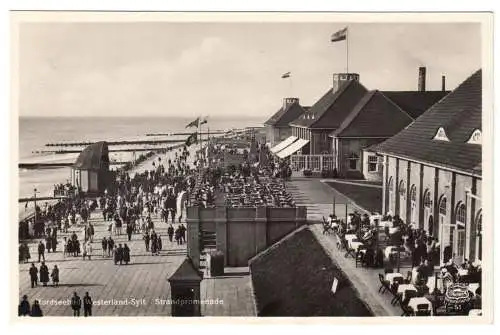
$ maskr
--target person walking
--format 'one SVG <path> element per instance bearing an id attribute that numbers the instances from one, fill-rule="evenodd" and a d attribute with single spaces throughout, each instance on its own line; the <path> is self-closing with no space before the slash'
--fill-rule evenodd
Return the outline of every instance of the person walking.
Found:
<path id="1" fill-rule="evenodd" d="M 23 295 L 22 299 L 18 307 L 18 316 L 26 316 L 30 315 L 31 311 L 31 310 L 27 295 Z"/>
<path id="2" fill-rule="evenodd" d="M 45 246 L 41 240 L 38 245 L 38 249 L 39 263 L 41 262 L 41 259 L 42 257 L 44 262 L 45 260 L 45 255 L 44 257 L 45 250 Z"/>
<path id="3" fill-rule="evenodd" d="M 71 299 L 71 307 L 73 310 L 73 316 L 80 316 L 81 304 L 81 299 L 77 294 L 77 292 L 74 292 L 73 296 Z"/>
<path id="4" fill-rule="evenodd" d="M 103 258 L 106 257 L 107 253 L 107 250 L 108 242 L 106 238 L 107 237 L 103 237 L 102 242 L 101 240 L 102 248 L 102 256 Z"/>
<path id="5" fill-rule="evenodd" d="M 29 270 L 30 277 L 31 283 L 31 288 L 34 288 L 38 283 L 38 270 L 34 264 L 33 262 Z"/>
<path id="6" fill-rule="evenodd" d="M 108 239 L 108 244 L 107 248 L 108 252 L 108 257 L 110 257 L 112 252 L 114 251 L 115 244 L 114 241 L 111 236 Z"/>
<path id="7" fill-rule="evenodd" d="M 92 316 L 92 300 L 89 294 L 89 292 L 86 292 L 84 298 L 83 297 L 84 313 L 84 317 L 91 316 Z"/>
<path id="8" fill-rule="evenodd" d="M 174 229 L 172 225 L 173 224 L 170 224 L 167 230 L 168 237 L 170 242 L 173 242 Z"/>
<path id="9" fill-rule="evenodd" d="M 91 260 L 92 253 L 93 249 L 92 245 L 90 241 L 88 241 L 84 244 L 86 245 L 85 249 L 86 247 L 86 255 L 87 255 L 89 260 Z"/>
<path id="10" fill-rule="evenodd" d="M 180 230 L 181 244 L 186 243 L 186 229 L 185 227 L 181 222 L 180 226 Z"/>
<path id="11" fill-rule="evenodd" d="M 43 285 L 45 287 L 49 281 L 49 272 L 48 268 L 45 264 L 43 261 L 40 267 L 40 281 Z"/>
<path id="12" fill-rule="evenodd" d="M 59 286 L 59 270 L 57 266 L 58 265 L 54 265 L 54 267 L 51 274 L 52 279 L 53 283 L 54 286 L 57 287 Z"/>
<path id="13" fill-rule="evenodd" d="M 124 243 L 123 252 L 123 260 L 127 266 L 130 261 L 130 250 L 126 243 L 125 245 Z"/>
<path id="14" fill-rule="evenodd" d="M 133 232 L 133 227 L 132 223 L 128 223 L 126 228 L 126 232 L 128 236 L 128 241 L 131 241 L 132 234 Z"/>
<path id="15" fill-rule="evenodd" d="M 42 311 L 40 307 L 39 302 L 38 300 L 35 300 L 31 309 L 30 317 L 42 317 L 43 315 Z"/>
<path id="16" fill-rule="evenodd" d="M 148 231 L 146 231 L 143 236 L 144 242 L 145 242 L 146 252 L 149 252 L 149 248 L 150 238 L 149 234 L 146 232 Z"/>
<path id="17" fill-rule="evenodd" d="M 161 249 L 162 251 L 162 242 L 160 234 L 158 234 L 157 239 L 157 253 L 159 256 Z"/>

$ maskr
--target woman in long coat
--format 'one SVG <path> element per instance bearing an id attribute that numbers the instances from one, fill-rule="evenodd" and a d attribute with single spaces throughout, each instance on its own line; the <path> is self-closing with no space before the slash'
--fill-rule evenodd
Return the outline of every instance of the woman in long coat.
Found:
<path id="1" fill-rule="evenodd" d="M 58 265 L 54 265 L 54 267 L 51 274 L 52 280 L 55 287 L 56 285 L 56 288 L 59 284 L 59 270 L 57 266 Z"/>
<path id="2" fill-rule="evenodd" d="M 126 243 L 125 245 L 124 243 L 123 252 L 123 260 L 127 266 L 130 261 L 130 250 Z"/>
<path id="3" fill-rule="evenodd" d="M 49 272 L 48 268 L 45 264 L 43 261 L 40 267 L 40 282 L 43 283 L 43 286 L 47 286 L 47 282 L 49 282 Z"/>

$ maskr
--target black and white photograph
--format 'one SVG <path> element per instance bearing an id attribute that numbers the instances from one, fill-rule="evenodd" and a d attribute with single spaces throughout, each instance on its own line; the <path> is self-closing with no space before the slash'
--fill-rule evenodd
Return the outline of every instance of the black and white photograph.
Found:
<path id="1" fill-rule="evenodd" d="M 490 322 L 493 314 L 492 209 L 492 117 L 492 13 L 433 14 L 372 14 L 253 13 L 25 12 L 12 12 L 11 16 L 12 74 L 13 164 L 11 201 L 15 207 L 12 255 L 18 280 L 11 306 L 20 323 L 32 317 L 52 318 L 137 317 L 248 317 L 353 318 L 393 317 L 403 320 Z"/>

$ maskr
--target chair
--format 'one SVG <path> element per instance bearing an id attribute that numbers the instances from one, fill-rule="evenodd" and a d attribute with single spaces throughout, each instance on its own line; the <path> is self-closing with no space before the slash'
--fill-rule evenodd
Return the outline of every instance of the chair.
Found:
<path id="1" fill-rule="evenodd" d="M 362 268 L 364 264 L 364 252 L 363 252 L 360 250 L 359 250 L 355 252 L 355 266 L 357 269 L 358 263 L 358 261 L 361 265 Z"/>
<path id="2" fill-rule="evenodd" d="M 404 281 L 405 284 L 410 284 L 412 279 L 412 271 L 408 271 L 407 274 L 407 275 Z"/>
<path id="3" fill-rule="evenodd" d="M 382 274 L 378 274 L 378 277 L 381 285 L 379 289 L 379 292 L 383 293 L 387 292 L 385 291 L 390 291 L 390 284 L 388 280 L 385 280 L 384 275 Z M 382 289 L 382 292 L 381 291 Z"/>
<path id="4" fill-rule="evenodd" d="M 426 304 L 418 304 L 417 307 L 417 311 L 415 311 L 415 316 L 430 316 L 431 314 L 431 310 L 430 310 L 428 305 Z"/>

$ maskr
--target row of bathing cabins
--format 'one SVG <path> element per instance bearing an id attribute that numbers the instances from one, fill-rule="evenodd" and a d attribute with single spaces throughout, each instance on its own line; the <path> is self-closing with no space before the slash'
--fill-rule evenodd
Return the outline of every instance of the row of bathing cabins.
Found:
<path id="1" fill-rule="evenodd" d="M 402 220 L 438 239 L 443 247 L 450 246 L 456 262 L 480 260 L 482 251 L 482 205 L 481 201 L 482 159 L 482 73 L 479 69 L 451 92 L 446 90 L 444 75 L 440 91 L 426 91 L 426 67 L 420 67 L 418 73 L 418 89 L 414 91 L 391 91 L 369 90 L 361 84 L 359 73 L 341 73 L 333 75 L 333 86 L 317 101 L 310 107 L 301 106 L 298 98 L 284 98 L 282 107 L 265 123 L 267 143 L 280 159 L 289 159 L 293 169 L 297 171 L 306 169 L 319 172 L 323 170 L 336 171 L 339 178 L 376 181 L 382 184 L 382 212 L 400 216 Z"/>

